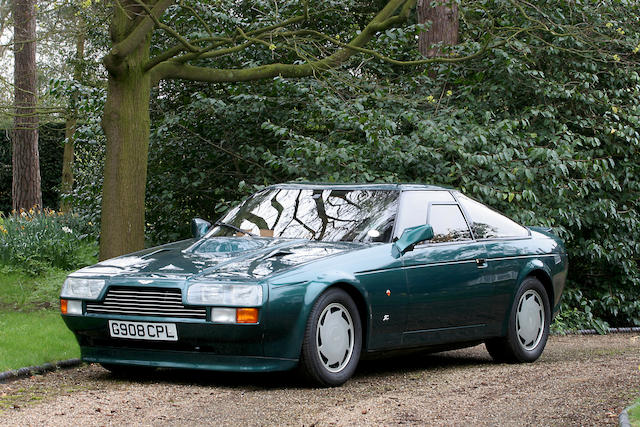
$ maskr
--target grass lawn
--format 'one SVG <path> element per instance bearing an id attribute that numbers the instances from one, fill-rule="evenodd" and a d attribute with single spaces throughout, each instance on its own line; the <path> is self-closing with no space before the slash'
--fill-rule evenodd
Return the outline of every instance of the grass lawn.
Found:
<path id="1" fill-rule="evenodd" d="M 8 370 L 50 362 L 79 357 L 80 353 L 79 347 L 73 335 L 66 327 L 58 311 L 48 310 L 26 312 L 16 312 L 0 311 L 0 368 L 0 372 Z"/>
<path id="2" fill-rule="evenodd" d="M 631 426 L 634 427 L 640 427 L 640 398 L 638 398 L 634 403 L 635 406 L 628 412 L 629 417 Z"/>
<path id="3" fill-rule="evenodd" d="M 13 369 L 66 359 L 79 357 L 79 348 L 73 335 L 66 327 L 60 316 L 58 306 L 58 296 L 64 279 L 69 272 L 55 269 L 46 272 L 36 277 L 5 267 L 0 267 L 0 372 Z"/>

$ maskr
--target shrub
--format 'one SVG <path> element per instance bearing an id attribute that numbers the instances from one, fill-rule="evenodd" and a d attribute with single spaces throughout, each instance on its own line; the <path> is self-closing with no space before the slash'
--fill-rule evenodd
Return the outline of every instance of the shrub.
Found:
<path id="1" fill-rule="evenodd" d="M 97 244 L 91 233 L 94 224 L 84 223 L 77 216 L 64 214 L 47 209 L 43 210 L 32 209 L 28 211 L 13 212 L 9 217 L 0 212 L 0 263 L 17 268 L 33 275 L 37 275 L 50 268 L 71 269 L 88 265 L 94 263 L 97 255 Z"/>

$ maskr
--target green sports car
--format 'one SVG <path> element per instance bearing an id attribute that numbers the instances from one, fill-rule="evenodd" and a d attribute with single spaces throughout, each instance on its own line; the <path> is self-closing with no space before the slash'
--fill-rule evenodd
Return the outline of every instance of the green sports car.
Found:
<path id="1" fill-rule="evenodd" d="M 523 226 L 457 191 L 439 187 L 408 184 L 335 185 L 290 183 L 267 187 L 238 205 L 213 225 L 199 218 L 192 221 L 194 238 L 107 260 L 70 274 L 60 294 L 63 319 L 78 339 L 84 361 L 97 362 L 115 373 L 137 372 L 145 368 L 166 367 L 232 371 L 280 371 L 299 367 L 314 383 L 336 387 L 352 376 L 360 359 L 383 351 L 420 348 L 439 350 L 483 343 L 493 358 L 503 361 L 532 362 L 540 356 L 546 344 L 552 316 L 557 312 L 567 273 L 567 255 L 561 240 L 547 229 Z"/>

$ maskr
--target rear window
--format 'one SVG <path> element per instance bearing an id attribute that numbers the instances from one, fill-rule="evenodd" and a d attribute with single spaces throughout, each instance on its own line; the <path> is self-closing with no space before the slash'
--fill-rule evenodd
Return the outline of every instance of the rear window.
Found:
<path id="1" fill-rule="evenodd" d="M 506 238 L 513 237 L 525 237 L 529 235 L 528 230 L 505 216 L 491 209 L 476 201 L 458 193 L 457 198 L 468 214 L 472 223 L 472 230 L 476 239 Z"/>

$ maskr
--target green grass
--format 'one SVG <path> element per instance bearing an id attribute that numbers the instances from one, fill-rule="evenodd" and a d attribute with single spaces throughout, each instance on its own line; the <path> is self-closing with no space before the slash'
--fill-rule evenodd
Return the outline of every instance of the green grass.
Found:
<path id="1" fill-rule="evenodd" d="M 54 309 L 58 307 L 60 291 L 65 278 L 71 271 L 55 269 L 48 269 L 41 274 L 35 277 L 25 272 L 15 268 L 7 266 L 0 266 L 0 311 L 29 311 L 43 309 Z"/>
<path id="2" fill-rule="evenodd" d="M 72 358 L 77 358 L 80 354 L 79 347 L 73 335 L 66 327 L 58 311 L 46 310 L 27 312 L 18 312 L 0 311 L 0 368 L 0 372 L 13 369 Z"/>
<path id="3" fill-rule="evenodd" d="M 640 427 L 640 398 L 638 398 L 632 405 L 636 405 L 628 411 L 631 426 L 634 427 Z"/>
<path id="4" fill-rule="evenodd" d="M 79 357 L 79 348 L 73 335 L 66 327 L 59 314 L 59 295 L 64 279 L 71 272 L 57 269 L 49 269 L 35 277 L 21 270 L 4 265 L 0 267 L 0 372 L 12 369 Z"/>

